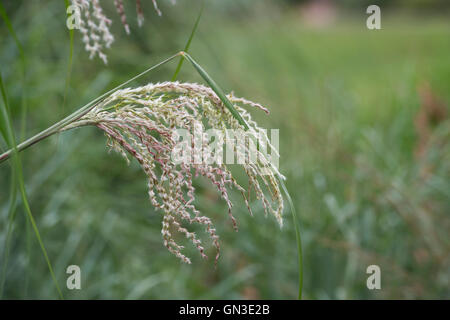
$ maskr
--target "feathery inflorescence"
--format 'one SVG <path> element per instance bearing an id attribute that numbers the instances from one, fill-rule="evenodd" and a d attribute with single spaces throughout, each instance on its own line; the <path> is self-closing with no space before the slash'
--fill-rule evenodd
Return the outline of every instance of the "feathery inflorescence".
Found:
<path id="1" fill-rule="evenodd" d="M 240 192 L 247 207 L 250 211 L 249 196 L 254 193 L 262 203 L 266 214 L 271 213 L 282 225 L 283 200 L 275 170 L 266 170 L 270 166 L 269 159 L 258 150 L 252 150 L 261 156 L 255 162 L 248 161 L 241 165 L 248 177 L 249 182 L 247 191 L 236 181 L 227 165 L 222 161 L 187 161 L 176 163 L 173 159 L 173 152 L 179 144 L 177 129 L 183 129 L 190 133 L 201 132 L 202 138 L 199 143 L 205 151 L 208 146 L 208 137 L 204 133 L 209 127 L 221 132 L 226 140 L 231 139 L 228 135 L 229 129 L 243 130 L 243 126 L 237 121 L 211 88 L 199 84 L 172 82 L 164 82 L 140 87 L 118 90 L 103 100 L 85 115 L 69 126 L 94 125 L 103 131 L 108 139 L 107 145 L 113 150 L 118 151 L 129 163 L 129 155 L 138 161 L 147 177 L 148 191 L 151 204 L 163 214 L 162 233 L 164 244 L 169 250 L 184 262 L 190 263 L 190 259 L 182 253 L 183 246 L 176 241 L 174 234 L 178 232 L 190 240 L 202 256 L 206 258 L 205 250 L 202 242 L 194 232 L 188 230 L 188 225 L 195 224 L 202 225 L 217 251 L 216 262 L 220 253 L 219 239 L 212 221 L 209 217 L 202 215 L 195 205 L 195 191 L 193 179 L 200 176 L 207 178 L 217 189 L 228 208 L 228 213 L 234 227 L 237 228 L 235 219 L 232 213 L 232 203 L 229 196 L 229 188 L 235 188 Z M 261 105 L 230 94 L 228 98 L 248 124 L 249 130 L 245 131 L 245 135 L 263 134 L 268 141 L 267 134 L 254 122 L 244 106 L 255 107 L 267 112 Z M 250 153 L 248 146 L 244 145 L 242 152 Z M 189 148 L 193 142 L 189 141 L 183 146 Z"/>
<path id="2" fill-rule="evenodd" d="M 103 52 L 105 47 L 109 48 L 113 42 L 114 38 L 109 29 L 112 21 L 105 16 L 98 0 L 72 0 L 72 3 L 80 9 L 80 22 L 79 29 L 82 34 L 82 40 L 85 45 L 85 50 L 89 52 L 89 56 L 91 59 L 97 55 L 103 60 L 106 65 L 107 61 L 107 55 Z"/>
<path id="3" fill-rule="evenodd" d="M 89 56 L 92 60 L 97 54 L 107 65 L 107 56 L 104 51 L 105 48 L 109 49 L 114 40 L 114 38 L 110 31 L 112 20 L 106 17 L 104 13 L 99 0 L 71 0 L 72 5 L 76 6 L 79 10 L 80 16 L 78 28 L 82 34 L 82 40 L 85 46 L 85 50 L 89 52 Z M 130 27 L 127 21 L 123 0 L 114 0 L 114 5 L 127 34 L 130 34 Z M 136 0 L 136 10 L 138 25 L 140 28 L 143 24 L 144 20 L 144 13 L 141 0 Z M 162 13 L 158 6 L 156 0 L 152 0 L 153 6 L 158 15 L 161 17 Z M 172 0 L 172 4 L 176 4 L 174 0 Z"/>

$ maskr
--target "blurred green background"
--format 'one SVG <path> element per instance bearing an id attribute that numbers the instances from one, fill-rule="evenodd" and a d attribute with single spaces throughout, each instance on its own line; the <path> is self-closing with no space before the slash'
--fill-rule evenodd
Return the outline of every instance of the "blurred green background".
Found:
<path id="1" fill-rule="evenodd" d="M 449 298 L 450 206 L 450 16 L 448 1 L 318 1 L 208 0 L 190 53 L 225 90 L 269 106 L 271 115 L 251 111 L 255 118 L 265 128 L 280 128 L 280 166 L 300 216 L 304 256 L 304 298 L 313 299 Z M 226 212 L 226 205 L 209 185 L 198 181 L 196 206 L 215 221 L 221 240 L 222 256 L 216 269 L 212 260 L 205 261 L 187 244 L 193 265 L 184 265 L 164 248 L 160 233 L 162 216 L 148 202 L 145 176 L 135 162 L 129 168 L 119 155 L 106 152 L 104 135 L 93 127 L 56 135 L 22 153 L 26 185 L 31 207 L 65 297 L 71 299 L 257 299 L 295 299 L 298 278 L 295 238 L 291 215 L 285 210 L 285 226 L 281 230 L 273 217 L 265 218 L 259 203 L 253 203 L 254 217 L 249 215 L 239 193 L 232 193 L 240 232 L 234 232 Z M 89 60 L 77 31 L 69 91 L 64 99 L 69 56 L 69 35 L 66 25 L 64 0 L 2 1 L 26 56 L 26 78 L 23 82 L 19 52 L 5 24 L 0 21 L 0 71 L 5 81 L 18 137 L 22 123 L 27 123 L 22 138 L 35 134 L 92 99 L 183 48 L 199 11 L 200 0 L 158 1 L 164 16 L 158 18 L 149 1 L 144 3 L 146 21 L 141 29 L 137 27 L 134 1 L 124 1 L 132 35 L 127 36 L 111 1 L 102 1 L 107 15 L 113 20 L 112 29 L 116 39 L 108 53 L 109 63 L 106 67 L 100 59 Z M 58 298 L 37 241 L 29 229 L 20 200 L 14 225 L 3 298 Z M 0 164 L 0 259 L 4 259 L 7 224 L 10 172 L 8 163 Z M 66 268 L 73 263 L 82 269 L 82 290 L 66 290 Z M 177 63 L 172 62 L 133 84 L 170 80 Z M 382 30 L 367 30 L 367 4 L 381 5 Z M 366 289 L 366 267 L 373 264 L 381 266 L 381 290 Z M 178 77 L 183 81 L 202 81 L 187 62 Z M 24 117 L 21 111 L 24 100 L 28 111 Z"/>

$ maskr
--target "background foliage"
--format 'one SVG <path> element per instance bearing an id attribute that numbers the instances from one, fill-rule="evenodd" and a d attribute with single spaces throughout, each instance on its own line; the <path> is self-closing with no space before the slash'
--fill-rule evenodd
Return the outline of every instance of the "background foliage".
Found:
<path id="1" fill-rule="evenodd" d="M 270 106 L 271 116 L 255 112 L 254 117 L 267 128 L 280 128 L 281 148 L 280 170 L 288 177 L 287 184 L 301 217 L 305 271 L 304 297 L 312 299 L 379 298 L 449 298 L 450 161 L 448 106 L 450 99 L 450 24 L 447 11 L 436 1 L 397 1 L 382 9 L 382 31 L 367 31 L 365 8 L 347 1 L 338 7 L 331 1 L 322 1 L 318 7 L 307 1 L 208 1 L 190 52 L 226 90 Z M 30 204 L 64 295 L 70 299 L 93 298 L 207 298 L 244 298 L 289 299 L 296 297 L 297 273 L 295 238 L 290 216 L 286 213 L 286 225 L 281 231 L 274 219 L 264 217 L 258 204 L 254 204 L 254 218 L 250 216 L 236 193 L 234 212 L 239 224 L 239 232 L 235 233 L 228 218 L 225 205 L 207 183 L 198 180 L 198 207 L 214 219 L 221 237 L 222 257 L 216 270 L 212 261 L 204 261 L 192 250 L 193 265 L 183 265 L 163 247 L 160 233 L 161 215 L 152 208 L 147 197 L 145 177 L 135 163 L 128 167 L 118 155 L 106 153 L 104 136 L 97 129 L 89 128 L 61 134 L 22 153 L 25 181 Z M 76 31 L 70 87 L 65 96 L 69 54 L 69 34 L 65 24 L 65 1 L 46 0 L 16 1 L 2 1 L 27 58 L 21 60 L 17 46 L 4 23 L 0 22 L 0 69 L 8 95 L 17 137 L 31 136 L 104 92 L 183 48 L 200 7 L 200 1 L 179 0 L 175 7 L 168 1 L 160 1 L 163 17 L 158 17 L 149 4 L 145 6 L 146 20 L 143 28 L 138 29 L 133 5 L 126 6 L 132 33 L 127 37 L 112 5 L 104 5 L 112 19 L 116 41 L 109 52 L 108 67 L 99 59 L 89 60 Z M 3 298 L 58 298 L 57 294 L 38 244 L 29 229 L 21 202 L 18 197 Z M 0 259 L 4 259 L 7 229 L 10 171 L 6 162 L 0 168 Z M 82 272 L 82 291 L 65 290 L 66 267 L 71 264 L 80 265 Z M 382 290 L 370 291 L 366 288 L 366 267 L 371 264 L 380 265 L 382 272 Z M 176 66 L 172 62 L 137 83 L 170 80 Z M 186 62 L 178 78 L 184 81 L 202 81 Z"/>

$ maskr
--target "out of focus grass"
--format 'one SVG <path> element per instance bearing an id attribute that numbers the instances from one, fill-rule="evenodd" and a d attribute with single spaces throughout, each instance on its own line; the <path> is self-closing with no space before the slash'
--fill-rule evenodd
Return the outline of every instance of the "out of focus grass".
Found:
<path id="1" fill-rule="evenodd" d="M 255 119 L 269 128 L 280 128 L 281 150 L 280 166 L 301 217 L 305 256 L 304 297 L 314 299 L 360 298 L 449 298 L 450 161 L 448 106 L 450 102 L 450 22 L 439 17 L 422 17 L 393 14 L 383 15 L 382 31 L 368 31 L 365 26 L 365 14 L 342 14 L 334 24 L 318 29 L 306 26 L 297 8 L 254 4 L 245 8 L 238 0 L 229 5 L 206 7 L 190 52 L 226 90 L 269 105 L 271 116 L 254 113 Z M 235 233 L 227 216 L 225 205 L 206 183 L 198 182 L 197 206 L 214 220 L 221 238 L 222 256 L 216 270 L 212 261 L 205 262 L 192 250 L 193 265 L 183 265 L 163 247 L 160 234 L 161 216 L 151 206 L 147 198 L 145 178 L 136 163 L 128 167 L 120 157 L 106 152 L 104 136 L 94 129 L 81 129 L 52 138 L 22 153 L 27 191 L 33 212 L 60 284 L 65 288 L 65 268 L 71 264 L 80 265 L 82 272 L 82 291 L 63 290 L 67 298 L 261 298 L 272 299 L 295 298 L 297 281 L 295 235 L 289 214 L 281 231 L 273 219 L 265 218 L 259 205 L 254 203 L 254 216 L 250 217 L 236 193 L 234 211 L 239 223 L 239 232 Z M 145 28 L 139 30 L 131 19 L 132 36 L 126 36 L 112 8 L 108 12 L 115 19 L 114 30 L 117 39 L 109 53 L 109 66 L 104 66 L 100 60 L 89 61 L 76 32 L 71 86 L 62 109 L 69 52 L 69 35 L 65 27 L 64 4 L 57 1 L 33 1 L 26 4 L 10 3 L 6 6 L 28 59 L 26 96 L 28 100 L 27 136 L 38 132 L 74 109 L 183 47 L 199 9 L 183 0 L 174 7 L 163 5 L 164 17 L 160 19 L 147 7 Z M 30 263 L 27 259 L 24 216 L 16 216 L 4 298 L 56 298 L 57 294 L 37 243 L 32 243 Z M 18 52 L 5 27 L 0 25 L 0 68 L 8 89 L 13 116 L 19 129 L 22 90 Z M 4 163 L 0 168 L 0 253 L 3 253 L 6 236 L 10 170 Z M 366 267 L 372 264 L 380 265 L 382 272 L 382 290 L 371 291 L 366 288 Z M 175 62 L 139 82 L 169 80 L 175 69 Z M 430 118 L 427 126 L 414 127 L 421 115 L 438 106 L 448 114 Z M 189 64 L 184 64 L 178 80 L 201 81 Z"/>

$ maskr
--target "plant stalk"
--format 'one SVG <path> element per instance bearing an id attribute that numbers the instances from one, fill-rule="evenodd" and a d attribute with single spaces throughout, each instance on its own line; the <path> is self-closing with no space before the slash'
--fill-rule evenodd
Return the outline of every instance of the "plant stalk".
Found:
<path id="1" fill-rule="evenodd" d="M 124 86 L 140 77 L 149 72 L 183 54 L 179 52 L 157 64 L 153 66 L 141 73 L 123 83 L 88 103 L 65 118 L 56 123 L 32 137 L 21 143 L 17 145 L 17 152 L 20 152 L 28 148 L 38 142 L 61 131 L 64 127 L 77 120 L 87 113 L 99 103 L 106 97 Z M 1 163 L 9 159 L 14 151 L 15 150 L 11 149 L 0 155 L 0 163 Z"/>

